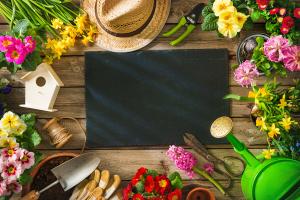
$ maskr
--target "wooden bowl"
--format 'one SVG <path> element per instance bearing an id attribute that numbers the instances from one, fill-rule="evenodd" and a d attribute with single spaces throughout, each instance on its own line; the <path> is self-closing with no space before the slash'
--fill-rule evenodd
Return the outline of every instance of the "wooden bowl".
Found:
<path id="1" fill-rule="evenodd" d="M 80 155 L 75 153 L 69 152 L 60 152 L 58 153 L 57 153 L 50 155 L 46 157 L 34 168 L 30 174 L 30 175 L 32 178 L 33 181 L 34 179 L 41 167 L 45 165 L 49 160 L 60 157 L 76 157 Z M 31 183 L 26 185 L 23 188 L 22 195 L 24 195 L 28 193 L 31 189 Z"/>
<path id="2" fill-rule="evenodd" d="M 200 187 L 196 187 L 198 188 L 195 188 L 189 192 L 187 196 L 187 200 L 199 200 L 197 199 L 206 200 L 215 200 L 215 197 L 213 193 L 208 189 Z"/>

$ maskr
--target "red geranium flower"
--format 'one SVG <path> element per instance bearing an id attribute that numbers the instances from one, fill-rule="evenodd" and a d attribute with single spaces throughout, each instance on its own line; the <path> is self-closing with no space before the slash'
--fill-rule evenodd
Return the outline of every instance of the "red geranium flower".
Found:
<path id="1" fill-rule="evenodd" d="M 182 198 L 182 191 L 180 189 L 176 189 L 168 195 L 168 200 L 181 200 Z"/>
<path id="2" fill-rule="evenodd" d="M 134 194 L 132 200 L 144 200 L 144 196 L 143 198 L 142 194 Z"/>
<path id="3" fill-rule="evenodd" d="M 270 10 L 270 14 L 273 15 L 277 14 L 279 12 L 279 8 L 275 8 Z"/>
<path id="4" fill-rule="evenodd" d="M 147 169 L 143 167 L 140 168 L 140 170 L 139 168 L 137 172 L 131 181 L 133 185 L 136 185 L 138 181 L 142 179 L 142 177 L 146 172 L 147 174 Z"/>
<path id="5" fill-rule="evenodd" d="M 146 178 L 144 187 L 146 192 L 151 193 L 153 190 L 155 186 L 155 184 L 154 180 L 152 176 L 148 175 Z"/>
<path id="6" fill-rule="evenodd" d="M 257 5 L 258 3 L 258 8 L 261 10 L 265 10 L 269 4 L 270 0 L 256 0 Z"/>
<path id="7" fill-rule="evenodd" d="M 171 186 L 170 181 L 166 176 L 162 175 L 160 176 L 158 176 L 155 178 L 156 184 L 155 188 L 156 192 L 162 195 L 164 195 L 164 194 L 169 192 L 171 190 Z"/>
<path id="8" fill-rule="evenodd" d="M 294 26 L 294 19 L 292 17 L 288 16 L 284 17 L 282 22 L 282 26 L 286 27 L 291 28 Z"/>
<path id="9" fill-rule="evenodd" d="M 281 26 L 280 30 L 283 35 L 284 33 L 284 35 L 288 33 L 290 30 L 290 28 L 286 26 Z"/>
<path id="10" fill-rule="evenodd" d="M 123 200 L 128 200 L 131 194 L 132 188 L 132 183 L 129 183 L 126 188 L 123 189 Z"/>
<path id="11" fill-rule="evenodd" d="M 294 11 L 294 17 L 298 19 L 300 19 L 300 8 L 295 8 Z"/>

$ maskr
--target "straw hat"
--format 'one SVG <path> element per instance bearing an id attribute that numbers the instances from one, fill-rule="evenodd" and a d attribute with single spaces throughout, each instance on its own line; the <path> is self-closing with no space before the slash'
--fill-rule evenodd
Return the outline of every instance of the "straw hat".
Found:
<path id="1" fill-rule="evenodd" d="M 167 20 L 170 10 L 171 0 L 83 0 L 82 4 L 84 9 L 88 14 L 92 22 L 96 23 L 99 31 L 99 34 L 96 39 L 96 44 L 104 49 L 116 52 L 130 52 L 141 48 L 149 44 L 159 34 Z"/>

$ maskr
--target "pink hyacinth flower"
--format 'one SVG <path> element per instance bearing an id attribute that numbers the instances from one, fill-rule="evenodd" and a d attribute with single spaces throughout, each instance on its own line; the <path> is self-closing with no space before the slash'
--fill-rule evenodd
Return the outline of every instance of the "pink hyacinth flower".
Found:
<path id="1" fill-rule="evenodd" d="M 36 45 L 36 41 L 31 37 L 33 36 L 28 36 L 26 37 L 25 37 L 24 41 L 26 50 L 28 53 L 32 53 L 35 49 Z"/>
<path id="2" fill-rule="evenodd" d="M 7 161 L 9 162 L 4 163 L 3 168 L 3 170 L 1 174 L 2 178 L 8 181 L 9 182 L 17 180 L 20 176 L 22 172 L 21 165 L 16 162 L 12 161 Z"/>
<path id="3" fill-rule="evenodd" d="M 2 148 L 1 155 L 2 159 L 0 160 L 3 160 L 3 163 L 7 161 L 15 161 L 17 158 L 17 150 L 19 149 L 15 148 L 4 148 L 3 150 Z"/>
<path id="4" fill-rule="evenodd" d="M 9 48 L 6 53 L 5 55 L 7 62 L 18 64 L 22 64 L 24 61 L 27 55 L 26 49 L 25 48 L 23 49 Z"/>
<path id="5" fill-rule="evenodd" d="M 10 191 L 14 193 L 20 193 L 22 190 L 22 185 L 16 181 L 10 181 L 12 182 L 8 182 L 7 185 L 7 191 Z"/>
<path id="6" fill-rule="evenodd" d="M 281 62 L 283 59 L 283 55 L 282 51 L 286 48 L 290 46 L 289 45 L 288 39 L 282 37 L 282 35 L 278 35 L 280 36 L 274 36 L 268 39 L 264 44 L 264 53 L 265 55 L 270 61 L 275 62 Z"/>
<path id="7" fill-rule="evenodd" d="M 234 80 L 240 85 L 244 87 L 247 87 L 252 85 L 254 81 L 254 79 L 258 77 L 259 75 L 259 73 L 255 64 L 252 63 L 248 60 L 245 61 L 239 65 L 239 66 L 234 72 Z"/>
<path id="8" fill-rule="evenodd" d="M 29 169 L 34 165 L 35 161 L 34 153 L 32 152 L 30 152 L 25 149 L 19 149 L 17 153 L 18 161 L 21 165 L 22 171 L 26 170 L 24 169 Z"/>
<path id="9" fill-rule="evenodd" d="M 170 146 L 168 151 L 166 153 L 170 160 L 172 160 L 175 164 L 178 169 L 185 171 L 187 175 L 191 178 L 194 177 L 195 174 L 193 170 L 194 166 L 196 165 L 198 161 L 197 160 L 192 153 L 185 150 L 184 148 L 175 146 L 176 145 L 171 145 L 173 146 Z"/>
<path id="10" fill-rule="evenodd" d="M 210 163 L 205 163 L 203 166 L 203 168 L 207 173 L 212 174 L 214 171 L 214 164 Z"/>
<path id="11" fill-rule="evenodd" d="M 300 46 L 295 46 L 297 45 L 286 48 L 282 51 L 283 55 L 283 61 L 285 68 L 289 70 L 290 71 L 300 71 Z"/>
<path id="12" fill-rule="evenodd" d="M 9 49 L 8 48 L 12 47 L 14 44 L 14 38 L 11 36 L 0 36 L 0 51 L 5 52 Z"/>

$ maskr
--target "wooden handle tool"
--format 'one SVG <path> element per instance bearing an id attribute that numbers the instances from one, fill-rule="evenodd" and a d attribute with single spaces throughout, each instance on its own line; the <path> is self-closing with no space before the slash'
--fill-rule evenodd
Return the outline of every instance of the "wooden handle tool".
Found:
<path id="1" fill-rule="evenodd" d="M 34 190 L 32 191 L 31 191 L 25 195 L 25 196 L 20 199 L 22 200 L 38 200 L 40 194 L 38 194 L 40 193 Z"/>
<path id="2" fill-rule="evenodd" d="M 109 189 L 106 189 L 104 196 L 105 199 L 109 199 L 116 190 L 117 190 L 121 183 L 121 179 L 119 175 L 114 175 L 112 184 L 107 188 Z"/>

